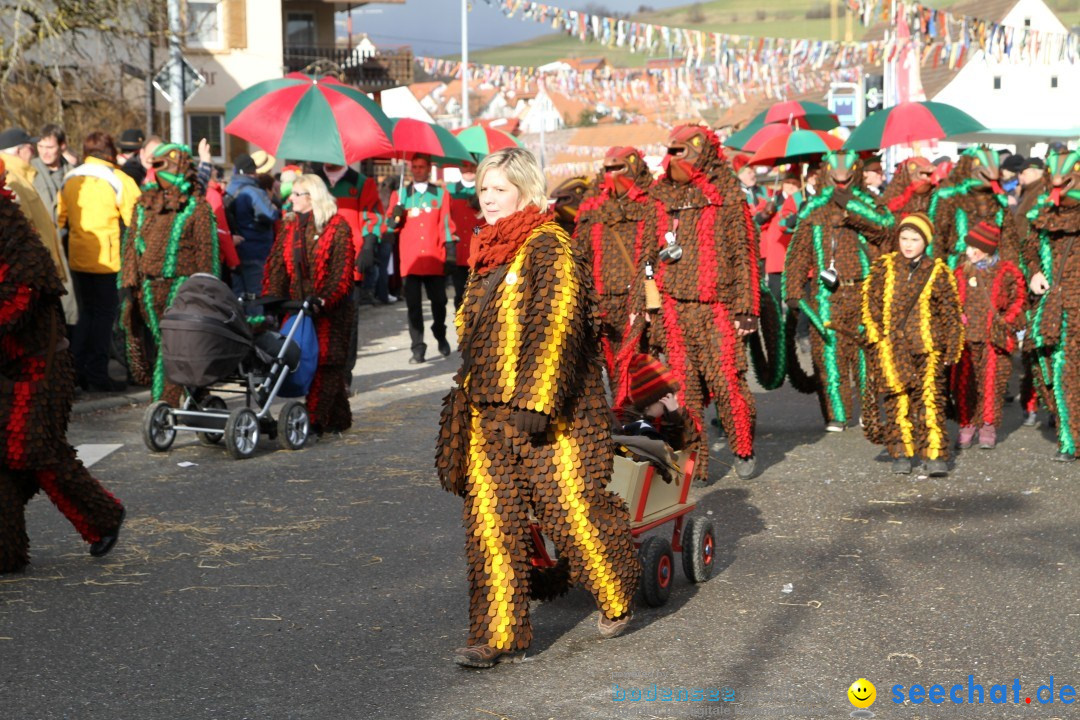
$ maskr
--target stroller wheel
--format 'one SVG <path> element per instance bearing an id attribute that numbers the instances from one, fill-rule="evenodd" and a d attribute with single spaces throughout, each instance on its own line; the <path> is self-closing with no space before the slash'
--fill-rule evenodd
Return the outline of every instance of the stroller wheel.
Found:
<path id="1" fill-rule="evenodd" d="M 249 408 L 244 407 L 233 410 L 230 414 L 225 425 L 224 437 L 227 451 L 235 459 L 245 459 L 250 457 L 254 454 L 260 434 L 259 421 L 255 413 Z"/>
<path id="2" fill-rule="evenodd" d="M 218 396 L 206 396 L 206 398 L 201 404 L 201 409 L 205 411 L 214 410 L 227 411 L 227 406 L 225 400 Z M 223 432 L 198 432 L 197 435 L 201 443 L 209 446 L 219 444 L 223 438 Z M 226 413 L 222 411 L 222 416 Z"/>
<path id="3" fill-rule="evenodd" d="M 277 438 L 281 448 L 289 450 L 299 450 L 306 444 L 310 430 L 309 414 L 304 403 L 296 400 L 290 400 L 285 403 L 280 412 L 277 425 Z"/>
<path id="4" fill-rule="evenodd" d="M 715 564 L 715 531 L 712 521 L 704 517 L 693 517 L 689 521 L 683 535 L 683 547 L 682 558 L 683 568 L 687 579 L 694 583 L 703 583 L 711 577 Z"/>
<path id="5" fill-rule="evenodd" d="M 665 538 L 654 536 L 646 539 L 640 549 L 640 553 L 643 572 L 641 586 L 645 601 L 650 607 L 660 607 L 666 603 L 670 595 L 673 576 L 673 556 L 670 544 Z"/>
<path id="6" fill-rule="evenodd" d="M 171 406 L 166 401 L 159 401 L 149 405 L 144 414 L 142 433 L 145 445 L 153 452 L 165 452 L 170 448 L 176 438 L 176 430 Z"/>

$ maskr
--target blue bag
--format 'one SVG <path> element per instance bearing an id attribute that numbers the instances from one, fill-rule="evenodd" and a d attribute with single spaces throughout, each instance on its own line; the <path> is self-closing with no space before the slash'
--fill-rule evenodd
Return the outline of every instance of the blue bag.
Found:
<path id="1" fill-rule="evenodd" d="M 289 317 L 282 326 L 281 335 L 287 336 L 293 323 L 299 318 L 300 324 L 292 340 L 300 349 L 300 359 L 295 368 L 287 374 L 278 393 L 279 397 L 290 398 L 305 396 L 308 392 L 318 365 L 319 353 L 319 344 L 313 319 L 305 314 L 302 318 L 298 313 Z"/>

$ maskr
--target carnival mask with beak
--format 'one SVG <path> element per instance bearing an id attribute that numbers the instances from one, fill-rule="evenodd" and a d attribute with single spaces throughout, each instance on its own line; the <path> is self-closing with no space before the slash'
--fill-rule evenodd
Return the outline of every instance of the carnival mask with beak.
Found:
<path id="1" fill-rule="evenodd" d="M 842 151 L 832 151 L 825 154 L 823 162 L 826 173 L 826 186 L 834 186 L 842 190 L 850 189 L 856 185 L 857 176 L 861 167 L 860 158 L 855 151 Z"/>
<path id="2" fill-rule="evenodd" d="M 558 218 L 566 222 L 575 222 L 581 201 L 589 187 L 587 179 L 583 177 L 572 177 L 561 183 L 551 194 L 551 205 Z"/>
<path id="3" fill-rule="evenodd" d="M 705 134 L 704 129 L 699 126 L 685 125 L 677 128 L 671 133 L 667 145 L 667 154 L 664 160 L 664 166 L 670 179 L 681 184 L 689 183 L 695 172 L 703 163 L 706 147 L 709 141 Z"/>
<path id="4" fill-rule="evenodd" d="M 191 193 L 192 183 L 188 176 L 191 168 L 191 158 L 190 149 L 183 145 L 170 143 L 159 146 L 154 152 L 151 164 L 158 183 L 164 190 L 174 186 L 183 196 Z"/>
<path id="5" fill-rule="evenodd" d="M 998 183 L 1000 177 L 999 166 L 999 157 L 997 153 L 992 151 L 986 146 L 981 145 L 965 149 L 962 154 L 970 159 L 970 175 L 972 179 L 980 181 L 979 188 L 999 190 Z"/>
<path id="6" fill-rule="evenodd" d="M 635 179 L 640 176 L 641 171 L 645 164 L 637 150 L 630 147 L 614 147 L 609 150 L 604 160 L 604 188 L 616 197 L 621 197 L 627 194 L 635 184 Z"/>
<path id="7" fill-rule="evenodd" d="M 909 181 L 914 185 L 914 193 L 921 195 L 929 193 L 937 183 L 934 179 L 934 167 L 932 163 L 924 157 L 917 156 L 905 161 Z"/>
<path id="8" fill-rule="evenodd" d="M 1047 172 L 1050 178 L 1050 189 L 1051 202 L 1056 205 L 1071 207 L 1080 204 L 1080 149 L 1069 152 L 1051 152 L 1047 158 Z"/>

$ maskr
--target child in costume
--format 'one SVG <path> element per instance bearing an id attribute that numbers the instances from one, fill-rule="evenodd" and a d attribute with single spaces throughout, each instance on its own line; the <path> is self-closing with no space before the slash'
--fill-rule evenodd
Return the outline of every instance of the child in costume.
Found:
<path id="1" fill-rule="evenodd" d="M 926 256 L 927 247 L 933 243 L 933 227 L 927 215 L 915 212 L 898 222 L 899 251 L 886 254 L 874 262 L 863 284 L 862 316 L 867 348 L 867 391 L 864 395 L 864 431 L 872 442 L 885 445 L 893 459 L 893 472 L 910 474 L 914 456 L 921 456 L 930 476 L 948 475 L 949 446 L 945 424 L 946 402 L 946 366 L 956 363 L 963 348 L 964 335 L 959 299 L 954 277 L 944 260 Z M 879 405 L 878 394 L 885 396 Z"/>
<path id="2" fill-rule="evenodd" d="M 1005 389 L 1012 369 L 1011 354 L 1016 348 L 1016 334 L 1025 324 L 1024 308 L 1026 292 L 1024 277 L 1014 263 L 1001 259 L 997 252 L 1001 232 L 994 224 L 983 221 L 970 231 L 967 238 L 966 260 L 956 268 L 956 277 L 965 328 L 964 350 L 959 363 L 952 370 L 952 388 L 960 425 L 958 448 L 971 448 L 977 431 L 980 449 L 995 448 L 997 430 L 1000 426 Z"/>

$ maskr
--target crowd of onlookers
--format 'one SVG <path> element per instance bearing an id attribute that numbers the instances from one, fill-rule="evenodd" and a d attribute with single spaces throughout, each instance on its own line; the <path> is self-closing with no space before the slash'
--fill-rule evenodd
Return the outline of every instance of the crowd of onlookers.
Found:
<path id="1" fill-rule="evenodd" d="M 468 245 L 477 216 L 472 168 L 465 168 L 458 183 L 431 183 L 431 162 L 423 156 L 412 159 L 410 184 L 392 176 L 382 181 L 350 167 L 328 163 L 281 163 L 262 150 L 234 157 L 231 177 L 225 182 L 225 168 L 215 164 L 209 142 L 203 139 L 193 153 L 198 166 L 198 192 L 214 209 L 223 277 L 240 297 L 250 300 L 262 295 L 264 267 L 282 223 L 294 202 L 292 182 L 306 173 L 317 176 L 325 185 L 352 232 L 355 254 L 353 304 L 390 304 L 402 297 L 407 302 L 413 362 L 424 362 L 425 352 L 421 291 L 425 291 L 432 305 L 434 338 L 443 357 L 451 352 L 446 336 L 446 287 L 451 277 L 459 303 L 467 273 Z M 79 388 L 92 392 L 124 391 L 130 379 L 110 374 L 110 358 L 124 364 L 123 340 L 116 324 L 122 298 L 117 288 L 123 235 L 131 227 L 138 200 L 144 189 L 154 183 L 153 154 L 166 141 L 137 129 L 124 130 L 116 139 L 106 132 L 90 132 L 76 153 L 62 128 L 48 123 L 34 137 L 22 128 L 9 128 L 0 133 L 0 157 L 7 168 L 6 182 L 51 254 L 67 290 L 64 305 Z M 355 356 L 355 333 L 350 345 Z"/>

